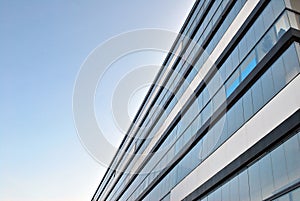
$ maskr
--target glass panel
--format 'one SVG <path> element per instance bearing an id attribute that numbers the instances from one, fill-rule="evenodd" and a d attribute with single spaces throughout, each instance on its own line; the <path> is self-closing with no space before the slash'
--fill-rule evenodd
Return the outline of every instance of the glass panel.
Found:
<path id="1" fill-rule="evenodd" d="M 269 101 L 274 95 L 275 94 L 275 90 L 273 84 L 273 80 L 272 73 L 271 69 L 268 69 L 262 76 L 261 78 L 262 82 L 263 95 L 264 101 L 265 103 Z"/>
<path id="2" fill-rule="evenodd" d="M 296 135 L 290 139 L 285 143 L 284 144 L 285 155 L 287 164 L 287 169 L 290 182 L 291 182 L 299 178 L 300 178 L 300 157 L 294 157 L 296 156 L 300 156 L 300 146 L 297 137 L 297 135 Z"/>
<path id="3" fill-rule="evenodd" d="M 271 161 L 270 155 L 266 155 L 266 156 L 262 158 L 259 162 L 260 172 L 260 180 L 262 188 L 262 195 L 263 199 L 265 199 L 269 197 L 272 193 L 274 189 L 273 175 Z"/>
<path id="4" fill-rule="evenodd" d="M 192 169 L 197 166 L 197 165 L 199 162 L 199 144 L 197 144 L 191 151 L 189 154 L 190 156 L 191 154 L 191 156 L 190 160 L 189 165 L 191 168 Z"/>
<path id="5" fill-rule="evenodd" d="M 207 201 L 208 199 L 208 197 L 205 197 L 205 198 L 200 201 Z"/>
<path id="6" fill-rule="evenodd" d="M 262 200 L 261 191 L 260 176 L 259 171 L 259 167 L 257 163 L 254 163 L 249 169 L 249 177 L 250 193 L 251 201 L 260 201 Z"/>
<path id="7" fill-rule="evenodd" d="M 209 102 L 202 112 L 203 118 L 203 123 L 204 123 L 208 120 L 212 113 L 211 102 Z"/>
<path id="8" fill-rule="evenodd" d="M 232 72 L 233 68 L 232 66 L 233 66 L 231 61 L 231 57 L 230 57 L 228 58 L 227 58 L 223 65 L 222 64 L 221 70 L 220 70 L 223 75 L 224 80 L 229 77 Z"/>
<path id="9" fill-rule="evenodd" d="M 284 1 L 282 0 L 272 0 L 272 5 L 271 3 L 274 14 L 274 16 L 280 15 L 279 14 L 285 7 Z"/>
<path id="10" fill-rule="evenodd" d="M 277 201 L 290 201 L 289 196 L 288 194 L 285 195 L 277 199 Z"/>
<path id="11" fill-rule="evenodd" d="M 299 67 L 298 56 L 295 50 L 295 46 L 293 44 L 292 46 L 288 48 L 288 49 L 283 55 L 283 61 L 285 68 L 285 69 L 287 73 L 285 77 L 285 80 L 287 84 L 298 72 L 299 74 Z"/>
<path id="12" fill-rule="evenodd" d="M 214 144 L 212 136 L 206 135 L 204 138 L 203 143 L 203 147 L 202 158 L 206 158 L 209 154 L 211 151 L 213 147 L 213 142 Z"/>
<path id="13" fill-rule="evenodd" d="M 224 63 L 222 68 L 219 69 L 219 73 L 222 81 L 223 84 L 223 82 L 226 78 L 226 71 L 225 73 L 226 68 L 224 67 L 225 63 Z"/>
<path id="14" fill-rule="evenodd" d="M 255 44 L 256 39 L 255 41 L 254 38 L 255 40 L 255 36 L 254 27 L 253 26 L 248 30 L 247 35 L 247 39 L 248 37 L 247 41 L 247 45 L 249 49 L 252 49 Z"/>
<path id="15" fill-rule="evenodd" d="M 241 65 L 241 79 L 244 80 L 250 73 L 255 67 L 257 63 L 257 60 L 254 52 L 252 52 L 245 60 Z"/>
<path id="16" fill-rule="evenodd" d="M 210 94 L 215 94 L 219 88 L 222 84 L 223 80 L 222 81 L 219 73 L 219 71 L 217 71 L 217 72 L 212 79 L 208 85 Z"/>
<path id="17" fill-rule="evenodd" d="M 283 146 L 280 146 L 272 152 L 271 153 L 272 165 L 275 188 L 278 189 L 288 183 L 288 179 L 287 170 L 286 166 L 284 153 Z"/>
<path id="18" fill-rule="evenodd" d="M 213 129 L 214 129 L 215 145 L 216 148 L 220 146 L 223 141 L 222 140 L 222 132 L 224 128 L 223 129 L 224 123 L 224 117 L 221 118 L 223 119 L 221 119 L 214 125 Z"/>
<path id="19" fill-rule="evenodd" d="M 238 47 L 239 51 L 239 58 L 241 58 L 241 59 L 245 57 L 249 49 L 247 45 L 246 38 L 243 38 L 239 43 Z M 265 30 L 264 28 L 263 30 Z"/>
<path id="20" fill-rule="evenodd" d="M 235 48 L 231 54 L 231 68 L 233 69 L 239 64 L 243 57 L 238 56 L 241 54 L 239 53 L 240 51 L 238 47 L 236 48 Z M 232 69 L 229 73 L 231 74 L 233 72 Z M 228 73 L 227 75 L 229 75 Z"/>
<path id="21" fill-rule="evenodd" d="M 254 113 L 253 108 L 252 98 L 252 94 L 251 90 L 248 90 L 245 95 L 244 95 L 242 99 L 243 99 L 243 105 L 245 106 L 243 112 L 244 110 L 244 116 L 245 120 L 248 120 L 253 114 Z"/>
<path id="22" fill-rule="evenodd" d="M 292 200 L 294 201 L 298 201 L 296 200 L 300 198 L 300 188 L 298 188 L 296 189 L 291 192 L 292 196 Z"/>
<path id="23" fill-rule="evenodd" d="M 186 84 L 191 83 L 197 73 L 197 72 L 193 67 L 191 71 L 185 80 L 186 81 L 187 81 L 189 82 L 184 84 Z"/>
<path id="24" fill-rule="evenodd" d="M 285 80 L 283 75 L 285 75 L 285 71 L 283 67 L 283 60 L 281 56 L 273 65 L 271 69 L 272 71 L 273 79 L 274 83 L 275 91 L 278 91 L 282 89 L 285 85 Z"/>
<path id="25" fill-rule="evenodd" d="M 197 99 L 198 101 L 197 100 L 199 108 L 201 110 L 203 107 L 203 97 L 202 92 Z"/>
<path id="26" fill-rule="evenodd" d="M 207 196 L 207 201 L 216 201 L 214 198 L 214 193 L 212 193 Z"/>
<path id="27" fill-rule="evenodd" d="M 265 30 L 266 30 L 263 22 L 263 18 L 262 15 L 260 15 L 255 22 L 253 26 L 255 31 L 255 41 L 256 41 L 264 34 Z"/>
<path id="28" fill-rule="evenodd" d="M 223 143 L 224 141 L 228 139 L 228 126 L 227 115 L 225 114 L 220 121 L 220 122 L 224 122 L 222 131 L 220 138 L 220 140 L 219 144 Z"/>
<path id="29" fill-rule="evenodd" d="M 238 99 L 240 100 L 236 103 L 234 107 L 235 107 L 235 130 L 236 130 L 242 126 L 242 125 L 245 121 L 244 122 L 243 109 L 243 103 L 242 99 Z"/>
<path id="30" fill-rule="evenodd" d="M 240 200 L 243 201 L 250 201 L 249 183 L 248 178 L 248 171 L 246 170 L 239 174 L 239 190 Z"/>
<path id="31" fill-rule="evenodd" d="M 288 12 L 288 16 L 291 26 L 292 27 L 296 29 L 299 29 L 300 27 L 300 20 L 299 15 L 291 12 Z M 298 12 L 300 10 L 299 8 Z"/>
<path id="32" fill-rule="evenodd" d="M 227 112 L 228 128 L 228 135 L 230 135 L 231 136 L 235 129 L 235 119 L 236 115 L 235 114 L 234 107 L 233 107 Z"/>
<path id="33" fill-rule="evenodd" d="M 230 187 L 230 195 L 231 201 L 237 201 L 241 200 L 239 198 L 239 190 L 238 190 L 239 188 L 238 177 L 233 178 L 229 183 Z"/>
<path id="34" fill-rule="evenodd" d="M 275 33 L 273 28 L 271 28 L 271 29 L 262 39 L 257 46 L 256 51 L 257 49 L 258 60 L 260 61 L 270 50 L 274 45 L 276 42 L 276 38 Z"/>
<path id="35" fill-rule="evenodd" d="M 203 140 L 202 140 L 197 144 L 199 144 L 199 148 L 198 155 L 199 161 L 198 159 L 199 162 L 203 160 Z"/>
<path id="36" fill-rule="evenodd" d="M 221 189 L 222 188 L 218 188 L 213 194 L 214 194 L 214 199 L 215 201 L 219 201 L 222 200 Z"/>
<path id="37" fill-rule="evenodd" d="M 277 38 L 283 37 L 281 36 L 286 32 L 289 27 L 288 22 L 286 15 L 285 13 L 283 16 L 283 17 L 280 18 L 275 24 L 275 29 Z"/>
<path id="38" fill-rule="evenodd" d="M 252 87 L 251 89 L 252 91 L 253 100 L 254 112 L 256 112 L 262 107 L 263 103 L 263 96 L 262 91 L 261 80 L 258 80 Z"/>
<path id="39" fill-rule="evenodd" d="M 226 95 L 228 98 L 239 85 L 240 83 L 239 72 L 238 70 L 234 72 L 234 73 L 229 79 L 226 83 Z"/>
<path id="40" fill-rule="evenodd" d="M 226 97 L 224 89 L 221 88 L 213 98 L 212 100 L 213 104 L 213 111 L 216 111 L 220 106 L 226 99 Z"/>
<path id="41" fill-rule="evenodd" d="M 202 161 L 208 154 L 208 146 L 207 139 L 207 135 L 204 136 L 202 142 L 203 140 L 202 148 L 203 146 L 201 154 Z"/>
<path id="42" fill-rule="evenodd" d="M 207 87 L 203 90 L 202 94 L 203 92 L 203 105 L 206 105 L 210 98 L 210 95 Z"/>
<path id="43" fill-rule="evenodd" d="M 262 15 L 263 15 L 263 18 L 264 24 L 266 27 L 266 28 L 270 27 L 272 23 L 276 17 L 274 15 L 273 10 L 271 4 L 268 4 L 264 11 Z"/>
<path id="44" fill-rule="evenodd" d="M 222 186 L 222 201 L 231 201 L 230 196 L 230 189 L 229 182 L 226 183 L 226 184 Z"/>

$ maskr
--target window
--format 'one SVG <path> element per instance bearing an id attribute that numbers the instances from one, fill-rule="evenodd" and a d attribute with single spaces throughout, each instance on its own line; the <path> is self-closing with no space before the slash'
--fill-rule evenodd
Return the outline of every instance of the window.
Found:
<path id="1" fill-rule="evenodd" d="M 210 102 L 209 102 L 204 109 L 201 114 L 202 114 L 203 118 L 201 119 L 203 119 L 203 123 L 204 123 L 209 119 L 212 114 L 212 106 L 211 108 L 212 103 Z"/>
<path id="2" fill-rule="evenodd" d="M 240 100 L 235 104 L 233 108 L 234 108 L 235 118 L 235 130 L 237 130 L 245 121 L 244 122 L 243 109 L 243 103 L 242 99 L 238 99 Z"/>
<path id="3" fill-rule="evenodd" d="M 287 170 L 285 161 L 283 159 L 285 158 L 284 153 L 283 147 L 281 146 L 280 146 L 271 153 L 272 164 L 274 177 L 275 188 L 278 189 L 288 183 L 288 181 Z"/>
<path id="4" fill-rule="evenodd" d="M 275 30 L 277 38 L 278 38 L 282 37 L 285 32 L 287 31 L 288 27 L 289 27 L 288 22 L 286 15 L 283 16 L 285 17 L 281 17 L 275 24 Z"/>
<path id="5" fill-rule="evenodd" d="M 247 45 L 249 49 L 252 49 L 255 44 L 253 40 L 255 39 L 255 35 L 254 28 L 252 25 L 251 27 L 246 34 L 246 36 L 245 36 L 247 39 Z"/>
<path id="6" fill-rule="evenodd" d="M 265 103 L 269 101 L 275 94 L 275 89 L 274 89 L 272 73 L 271 69 L 268 69 L 262 76 L 261 81 L 262 79 L 262 83 L 263 95 L 264 101 Z"/>
<path id="7" fill-rule="evenodd" d="M 245 60 L 241 65 L 241 80 L 244 80 L 250 73 L 255 67 L 257 63 L 256 57 L 254 52 L 252 52 Z"/>
<path id="8" fill-rule="evenodd" d="M 230 187 L 228 181 L 226 184 L 222 186 L 222 201 L 230 201 L 231 200 L 230 197 Z"/>
<path id="9" fill-rule="evenodd" d="M 269 4 L 265 9 L 262 15 L 263 17 L 264 24 L 266 28 L 270 27 L 272 23 L 275 18 L 272 7 L 272 4 Z"/>
<path id="10" fill-rule="evenodd" d="M 234 73 L 229 79 L 226 83 L 226 95 L 228 98 L 239 85 L 240 84 L 240 80 L 239 69 L 237 69 Z"/>
<path id="11" fill-rule="evenodd" d="M 263 18 L 262 15 L 260 15 L 255 22 L 253 26 L 255 31 L 255 41 L 258 41 L 263 34 L 264 34 L 265 30 L 266 30 L 263 22 Z"/>
<path id="12" fill-rule="evenodd" d="M 215 95 L 212 100 L 213 104 L 213 111 L 215 112 L 226 99 L 225 91 L 222 87 Z"/>
<path id="13" fill-rule="evenodd" d="M 281 56 L 280 59 L 279 57 L 275 63 L 274 63 L 272 68 L 271 69 L 273 77 L 274 85 L 276 91 L 278 91 L 284 87 L 285 85 L 285 80 L 283 75 L 285 75 L 285 71 L 283 67 L 283 60 Z"/>
<path id="14" fill-rule="evenodd" d="M 285 4 L 284 4 L 283 0 L 272 0 L 272 8 L 275 16 L 279 15 L 280 12 L 285 8 Z"/>
<path id="15" fill-rule="evenodd" d="M 236 117 L 234 109 L 232 107 L 227 113 L 228 130 L 228 134 L 229 136 L 227 137 L 231 136 L 235 130 L 235 123 L 236 125 L 235 119 L 236 121 L 235 115 Z"/>
<path id="16" fill-rule="evenodd" d="M 272 27 L 268 32 L 261 40 L 257 46 L 256 50 L 257 52 L 259 62 L 268 52 L 269 52 L 276 42 L 276 38 L 274 28 Z"/>
<path id="17" fill-rule="evenodd" d="M 264 157 L 258 162 L 260 170 L 260 181 L 262 188 L 262 195 L 263 199 L 265 199 L 269 197 L 272 193 L 274 191 L 274 187 L 273 176 L 271 160 L 270 155 L 267 155 Z"/>
<path id="18" fill-rule="evenodd" d="M 244 172 L 240 173 L 238 177 L 239 181 L 239 190 L 240 200 L 243 201 L 250 201 L 250 196 L 249 187 L 248 183 L 249 185 L 248 176 L 248 171 L 242 171 Z"/>
<path id="19" fill-rule="evenodd" d="M 290 82 L 292 78 L 293 78 L 295 74 L 299 73 L 299 65 L 298 56 L 295 50 L 295 46 L 293 45 L 292 47 L 288 48 L 288 49 L 285 53 L 284 51 L 283 61 L 285 68 L 286 71 L 285 82 L 286 83 Z"/>
<path id="20" fill-rule="evenodd" d="M 233 178 L 229 183 L 230 187 L 230 197 L 231 199 L 229 200 L 234 201 L 238 201 L 240 200 L 239 195 L 239 186 L 238 177 Z"/>
<path id="21" fill-rule="evenodd" d="M 249 176 L 250 194 L 251 200 L 262 200 L 261 191 L 260 176 L 259 171 L 259 167 L 257 163 L 254 163 L 249 169 Z"/>
<path id="22" fill-rule="evenodd" d="M 253 114 L 254 113 L 252 99 L 252 95 L 251 90 L 248 90 L 242 98 L 243 102 L 243 105 L 248 107 L 244 107 L 244 116 L 245 120 L 250 119 L 250 118 Z"/>
<path id="23" fill-rule="evenodd" d="M 262 106 L 264 102 L 263 101 L 263 95 L 262 91 L 261 80 L 259 80 L 252 86 L 251 91 L 252 89 L 252 94 L 253 98 L 252 100 L 253 102 L 254 112 L 257 112 Z"/>
<path id="24" fill-rule="evenodd" d="M 284 144 L 284 149 L 286 158 L 287 166 L 287 170 L 290 181 L 291 182 L 296 178 L 300 178 L 300 157 L 294 157 L 300 155 L 300 146 L 299 142 L 297 138 L 299 136 L 295 135 Z"/>

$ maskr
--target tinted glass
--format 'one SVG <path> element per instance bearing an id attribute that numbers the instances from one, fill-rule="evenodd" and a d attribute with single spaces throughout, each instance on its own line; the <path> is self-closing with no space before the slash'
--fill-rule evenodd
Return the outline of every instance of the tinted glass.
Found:
<path id="1" fill-rule="evenodd" d="M 277 189 L 288 183 L 288 177 L 287 172 L 286 163 L 284 159 L 284 151 L 282 146 L 279 147 L 271 153 L 272 165 L 272 167 L 274 179 L 275 188 L 277 188 Z"/>

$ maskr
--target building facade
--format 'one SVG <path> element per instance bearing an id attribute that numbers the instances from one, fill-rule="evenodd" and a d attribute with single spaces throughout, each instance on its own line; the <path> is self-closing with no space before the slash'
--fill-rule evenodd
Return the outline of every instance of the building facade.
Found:
<path id="1" fill-rule="evenodd" d="M 181 30 L 158 74 L 120 147 L 94 195 L 92 200 L 162 200 L 245 201 L 268 200 L 300 201 L 300 43 L 300 0 L 198 0 L 195 4 Z"/>

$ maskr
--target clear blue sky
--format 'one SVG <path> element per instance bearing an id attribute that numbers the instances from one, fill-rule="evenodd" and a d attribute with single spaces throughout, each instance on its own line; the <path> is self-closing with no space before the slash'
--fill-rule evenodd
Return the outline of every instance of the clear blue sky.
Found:
<path id="1" fill-rule="evenodd" d="M 90 200 L 105 171 L 103 167 L 92 159 L 82 146 L 78 138 L 73 120 L 72 105 L 72 96 L 75 79 L 81 65 L 90 52 L 102 42 L 120 33 L 134 29 L 149 28 L 161 28 L 173 31 L 179 31 L 195 0 L 162 0 L 98 1 L 69 0 L 33 1 L 0 0 L 0 127 L 0 201 L 74 201 Z"/>

